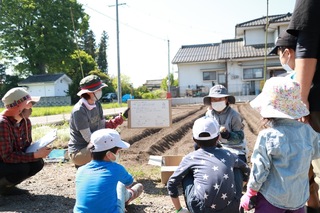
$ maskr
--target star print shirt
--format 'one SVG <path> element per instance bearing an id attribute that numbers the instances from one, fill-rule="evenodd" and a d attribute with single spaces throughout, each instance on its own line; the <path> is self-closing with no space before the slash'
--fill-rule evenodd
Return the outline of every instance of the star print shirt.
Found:
<path id="1" fill-rule="evenodd" d="M 194 194 L 193 199 L 201 203 L 207 208 L 218 210 L 223 209 L 233 201 L 236 191 L 233 170 L 235 168 L 241 168 L 247 181 L 251 169 L 241 160 L 237 156 L 226 150 L 213 147 L 205 147 L 192 152 L 185 156 L 176 170 L 169 179 L 167 186 L 170 197 L 178 197 L 178 187 L 181 183 L 183 178 L 190 172 L 193 174 L 194 180 Z"/>

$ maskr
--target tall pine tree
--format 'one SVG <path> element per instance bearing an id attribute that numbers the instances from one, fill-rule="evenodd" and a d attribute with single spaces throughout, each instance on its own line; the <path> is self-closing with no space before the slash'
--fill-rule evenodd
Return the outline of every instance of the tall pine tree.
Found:
<path id="1" fill-rule="evenodd" d="M 82 49 L 87 53 L 92 56 L 92 58 L 96 59 L 96 51 L 95 36 L 92 30 L 88 30 L 83 36 L 83 40 Z"/>
<path id="2" fill-rule="evenodd" d="M 107 52 L 107 48 L 108 44 L 107 43 L 109 38 L 107 32 L 103 31 L 100 42 L 99 46 L 99 50 L 98 54 L 97 63 L 100 70 L 105 73 L 108 74 L 108 69 Z"/>

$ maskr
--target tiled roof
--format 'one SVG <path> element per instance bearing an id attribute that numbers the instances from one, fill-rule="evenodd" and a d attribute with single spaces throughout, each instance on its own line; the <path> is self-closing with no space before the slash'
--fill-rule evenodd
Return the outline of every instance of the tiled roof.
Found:
<path id="1" fill-rule="evenodd" d="M 242 37 L 241 39 L 236 39 L 224 40 L 219 44 L 212 44 L 194 45 L 182 46 L 178 51 L 172 61 L 173 64 L 181 63 L 196 62 L 202 62 L 219 60 L 230 59 L 254 57 L 263 57 L 265 54 L 265 44 L 257 45 L 244 46 Z M 267 52 L 270 52 L 274 46 L 274 44 L 268 44 L 267 48 Z"/>
<path id="2" fill-rule="evenodd" d="M 242 58 L 246 58 L 261 57 L 265 56 L 265 44 L 253 45 L 244 45 L 243 38 L 238 38 L 236 39 L 232 39 L 224 40 L 220 43 L 207 44 L 189 45 L 182 46 L 178 51 L 172 61 L 173 64 L 182 63 L 205 62 L 220 60 Z M 266 16 L 239 24 L 235 28 L 241 28 L 258 26 L 262 26 L 266 24 Z M 290 12 L 286 14 L 268 16 L 269 23 L 289 22 L 292 15 Z M 267 45 L 267 53 L 271 51 L 274 46 L 275 45 L 271 43 Z"/>
<path id="3" fill-rule="evenodd" d="M 236 28 L 245 27 L 262 26 L 266 24 L 266 16 L 263 16 L 263 17 L 256 19 L 241 23 L 236 25 Z M 284 14 L 268 16 L 269 24 L 273 23 L 288 22 L 289 22 L 292 15 L 291 13 L 286 13 L 288 14 Z"/>
<path id="4" fill-rule="evenodd" d="M 196 61 L 199 62 L 209 61 L 213 61 L 218 59 L 219 45 L 221 44 L 217 43 L 214 43 L 210 44 L 190 45 L 185 45 L 181 47 L 175 56 L 173 60 L 173 63 L 177 62 L 182 63 L 192 62 Z"/>
<path id="5" fill-rule="evenodd" d="M 60 78 L 64 75 L 66 74 L 61 73 L 59 74 L 48 74 L 34 75 L 30 76 L 24 80 L 18 83 L 21 84 L 28 84 L 32 83 L 49 82 L 54 82 Z"/>
<path id="6" fill-rule="evenodd" d="M 161 85 L 162 81 L 162 79 L 156 79 L 154 80 L 146 80 L 146 83 L 143 85 Z"/>

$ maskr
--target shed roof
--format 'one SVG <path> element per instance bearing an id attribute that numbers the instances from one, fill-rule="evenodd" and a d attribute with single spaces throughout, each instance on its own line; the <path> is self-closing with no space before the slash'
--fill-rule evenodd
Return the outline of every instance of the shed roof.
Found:
<path id="1" fill-rule="evenodd" d="M 28 77 L 24 80 L 18 83 L 20 84 L 24 84 L 41 83 L 45 83 L 54 82 L 58 80 L 65 75 L 68 79 L 68 80 L 72 81 L 71 80 L 67 75 L 63 73 L 58 73 L 60 74 L 47 74 L 33 75 Z"/>

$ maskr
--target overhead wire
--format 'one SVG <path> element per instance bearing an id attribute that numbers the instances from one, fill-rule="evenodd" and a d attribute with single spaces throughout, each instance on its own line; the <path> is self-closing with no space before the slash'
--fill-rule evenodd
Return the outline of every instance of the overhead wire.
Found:
<path id="1" fill-rule="evenodd" d="M 171 20 L 165 20 L 162 18 L 157 17 L 153 15 L 148 14 L 141 10 L 135 8 L 127 4 L 125 4 L 125 6 L 131 9 L 134 13 L 143 14 L 146 16 L 159 20 L 164 23 L 167 24 L 169 23 L 178 26 L 182 27 L 186 29 L 198 29 L 207 33 L 220 34 L 224 34 L 226 33 L 215 31 L 214 31 L 202 28 L 197 26 L 193 26 L 179 23 Z M 145 31 L 133 26 L 130 24 L 119 21 L 119 23 L 138 32 L 146 35 L 159 40 L 163 41 L 167 41 L 169 39 L 167 38 L 161 37 Z M 106 14 L 95 9 L 87 5 L 83 5 L 87 8 L 107 18 L 116 22 L 116 19 L 110 16 L 106 15 Z M 139 12 L 134 12 L 137 11 Z"/>

